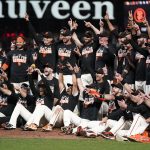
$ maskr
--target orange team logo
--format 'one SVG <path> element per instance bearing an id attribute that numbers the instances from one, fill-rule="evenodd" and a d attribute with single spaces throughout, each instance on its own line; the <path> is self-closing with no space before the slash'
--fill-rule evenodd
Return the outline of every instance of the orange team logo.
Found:
<path id="1" fill-rule="evenodd" d="M 134 13 L 134 20 L 139 23 L 143 22 L 144 21 L 146 17 L 146 13 L 144 9 L 140 8 L 137 8 Z"/>

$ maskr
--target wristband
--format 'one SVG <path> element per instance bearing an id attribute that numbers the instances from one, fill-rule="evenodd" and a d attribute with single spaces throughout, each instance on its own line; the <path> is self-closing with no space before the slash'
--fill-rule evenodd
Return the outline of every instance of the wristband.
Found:
<path id="1" fill-rule="evenodd" d="M 101 97 L 99 98 L 105 98 L 105 95 L 103 94 L 99 96 Z"/>
<path id="2" fill-rule="evenodd" d="M 77 73 L 76 74 L 76 78 L 81 78 L 81 73 L 79 72 Z"/>

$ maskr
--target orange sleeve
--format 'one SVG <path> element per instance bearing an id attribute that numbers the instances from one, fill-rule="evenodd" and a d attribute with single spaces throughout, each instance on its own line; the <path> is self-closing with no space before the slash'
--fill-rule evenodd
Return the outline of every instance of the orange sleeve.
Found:
<path id="1" fill-rule="evenodd" d="M 8 69 L 7 68 L 10 66 L 8 64 L 4 63 L 2 66 L 2 68 L 4 71 Z"/>

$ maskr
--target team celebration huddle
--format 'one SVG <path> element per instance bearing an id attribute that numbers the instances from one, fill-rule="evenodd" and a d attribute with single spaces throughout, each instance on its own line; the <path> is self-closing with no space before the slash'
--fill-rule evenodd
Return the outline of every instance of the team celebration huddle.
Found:
<path id="1" fill-rule="evenodd" d="M 63 134 L 94 138 L 99 136 L 110 140 L 127 141 L 150 142 L 150 27 L 147 19 L 144 20 L 143 23 L 147 29 L 147 33 L 142 33 L 138 24 L 134 21 L 132 11 L 128 11 L 128 24 L 125 31 L 118 32 L 117 27 L 110 22 L 108 12 L 96 27 L 90 22 L 84 21 L 86 32 L 81 36 L 78 32 L 78 24 L 76 20 L 70 19 L 66 25 L 60 29 L 58 36 L 54 35 L 49 31 L 42 33 L 37 32 L 32 24 L 32 20 L 27 13 L 24 20 L 27 29 L 31 35 L 30 39 L 20 35 L 11 40 L 10 50 L 6 55 L 1 47 L 0 50 L 0 127 L 6 130 L 14 130 L 19 127 L 22 132 L 29 131 L 36 131 L 47 132 L 49 135 L 54 128 L 59 128 Z"/>

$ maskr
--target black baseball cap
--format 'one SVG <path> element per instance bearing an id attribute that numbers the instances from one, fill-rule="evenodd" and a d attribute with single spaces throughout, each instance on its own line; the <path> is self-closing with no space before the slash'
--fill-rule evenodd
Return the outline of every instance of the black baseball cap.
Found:
<path id="1" fill-rule="evenodd" d="M 46 68 L 47 67 L 53 69 L 53 65 L 49 64 L 46 64 L 42 67 Z"/>
<path id="2" fill-rule="evenodd" d="M 43 35 L 44 38 L 53 38 L 53 34 L 50 32 L 45 32 Z"/>
<path id="3" fill-rule="evenodd" d="M 92 31 L 86 31 L 84 35 L 84 37 L 91 38 L 94 36 Z"/>
<path id="4" fill-rule="evenodd" d="M 64 34 L 66 31 L 67 29 L 68 31 L 67 27 L 62 27 L 60 30 L 60 34 Z"/>
<path id="5" fill-rule="evenodd" d="M 96 73 L 99 74 L 104 74 L 104 72 L 102 68 L 100 68 L 96 70 Z"/>
<path id="6" fill-rule="evenodd" d="M 122 90 L 123 90 L 123 86 L 119 83 L 115 84 L 111 84 L 112 87 L 116 87 Z"/>
<path id="7" fill-rule="evenodd" d="M 69 87 L 73 86 L 73 84 L 67 83 L 68 88 Z"/>
<path id="8" fill-rule="evenodd" d="M 99 33 L 99 37 L 108 37 L 109 39 L 109 34 L 110 33 L 104 32 L 100 34 Z"/>
<path id="9" fill-rule="evenodd" d="M 134 92 L 130 93 L 135 96 L 136 96 L 140 93 L 144 93 L 142 94 L 146 93 L 141 89 L 137 89 L 139 90 L 131 90 Z"/>
<path id="10" fill-rule="evenodd" d="M 71 31 L 67 29 L 67 30 L 61 33 L 63 36 L 71 36 L 72 34 L 72 32 Z"/>
<path id="11" fill-rule="evenodd" d="M 28 89 L 30 88 L 28 84 L 24 83 L 22 83 L 21 86 L 21 88 Z"/>
<path id="12" fill-rule="evenodd" d="M 137 37 L 140 38 L 148 38 L 148 35 L 144 33 L 142 33 Z"/>

